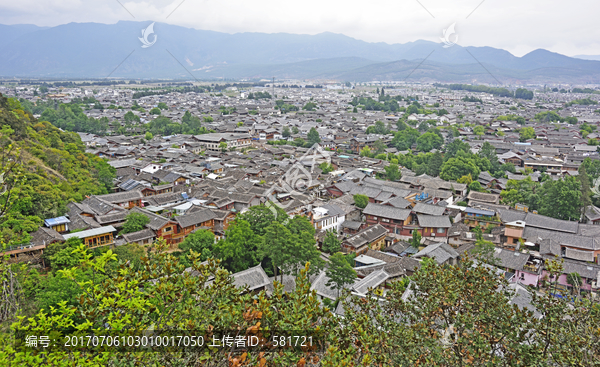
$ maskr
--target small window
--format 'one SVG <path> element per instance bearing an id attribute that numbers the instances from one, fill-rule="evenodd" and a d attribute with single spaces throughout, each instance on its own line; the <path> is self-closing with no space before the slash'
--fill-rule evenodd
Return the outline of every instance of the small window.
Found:
<path id="1" fill-rule="evenodd" d="M 443 228 L 437 228 L 437 233 L 444 233 L 445 231 L 445 229 Z"/>

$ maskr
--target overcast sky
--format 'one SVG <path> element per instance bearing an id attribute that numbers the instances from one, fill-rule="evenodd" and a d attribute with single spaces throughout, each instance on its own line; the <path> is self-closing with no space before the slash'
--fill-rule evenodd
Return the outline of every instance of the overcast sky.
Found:
<path id="1" fill-rule="evenodd" d="M 270 0 L 148 0 L 0 0 L 0 24 L 35 24 L 41 26 L 54 26 L 71 22 L 115 23 L 120 20 L 146 21 L 150 20 L 193 28 L 231 33 L 243 32 L 290 33 L 315 34 L 327 31 L 346 35 L 369 42 L 404 43 L 421 39 L 439 42 L 443 29 L 456 22 L 457 43 L 463 46 L 488 46 L 505 49 L 519 57 L 539 47 L 571 56 L 579 54 L 600 55 L 599 0 L 451 0 L 373 0 L 369 1 L 313 0 L 294 1 Z"/>

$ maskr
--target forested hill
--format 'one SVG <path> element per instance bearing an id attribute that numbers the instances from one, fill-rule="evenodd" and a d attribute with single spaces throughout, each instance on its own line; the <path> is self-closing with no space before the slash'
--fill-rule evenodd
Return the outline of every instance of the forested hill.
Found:
<path id="1" fill-rule="evenodd" d="M 0 198 L 0 243 L 11 244 L 27 243 L 30 239 L 29 233 L 33 232 L 43 223 L 43 219 L 64 215 L 66 211 L 66 205 L 70 200 L 81 201 L 87 195 L 108 193 L 115 174 L 115 170 L 102 159 L 85 152 L 85 146 L 77 134 L 63 131 L 46 121 L 38 121 L 30 113 L 25 111 L 19 102 L 0 94 L 0 156 L 1 162 L 0 177 L 4 177 Z"/>

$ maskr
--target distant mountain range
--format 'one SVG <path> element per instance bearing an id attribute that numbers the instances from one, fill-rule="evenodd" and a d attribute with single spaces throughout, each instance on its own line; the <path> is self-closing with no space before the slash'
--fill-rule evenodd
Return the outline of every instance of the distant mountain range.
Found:
<path id="1" fill-rule="evenodd" d="M 0 25 L 0 76 L 8 77 L 121 78 L 177 78 L 205 80 L 241 78 L 254 79 L 266 78 L 331 79 L 342 81 L 404 80 L 408 81 L 469 82 L 501 84 L 530 83 L 600 83 L 600 61 L 569 57 L 541 49 L 536 50 L 522 57 L 516 57 L 507 51 L 490 47 L 462 47 L 458 45 L 447 48 L 438 43 L 420 40 L 403 44 L 370 43 L 339 34 L 323 33 L 315 35 L 248 33 L 231 34 L 186 28 L 162 23 L 154 23 L 152 34 L 148 34 L 146 40 L 150 47 L 142 48 L 143 31 L 153 22 L 121 21 L 115 24 L 83 23 L 71 23 L 54 27 L 38 27 L 34 25 Z"/>
<path id="2" fill-rule="evenodd" d="M 572 56 L 575 58 L 587 60 L 593 60 L 600 61 L 600 55 L 574 55 L 576 56 Z"/>

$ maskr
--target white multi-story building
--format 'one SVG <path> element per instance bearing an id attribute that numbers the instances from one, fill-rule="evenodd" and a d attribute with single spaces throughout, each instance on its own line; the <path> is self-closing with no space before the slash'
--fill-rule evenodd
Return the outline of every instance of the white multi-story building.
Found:
<path id="1" fill-rule="evenodd" d="M 326 204 L 326 205 L 319 207 L 313 209 L 313 222 L 316 230 L 320 230 L 329 231 L 334 230 L 338 232 L 340 231 L 341 225 L 345 220 L 345 212 L 341 208 L 334 204 Z"/>

